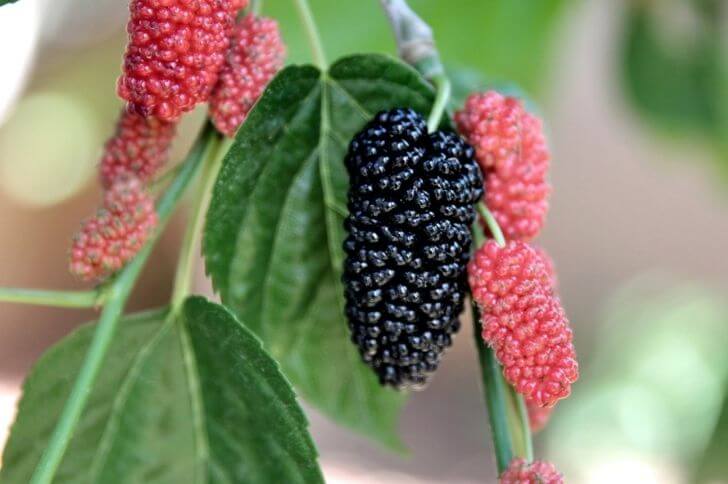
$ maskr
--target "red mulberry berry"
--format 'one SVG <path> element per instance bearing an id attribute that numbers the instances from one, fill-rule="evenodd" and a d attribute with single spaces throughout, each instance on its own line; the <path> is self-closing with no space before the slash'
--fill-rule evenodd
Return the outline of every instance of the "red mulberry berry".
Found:
<path id="1" fill-rule="evenodd" d="M 512 460 L 507 470 L 502 473 L 500 477 L 500 484 L 563 484 L 564 480 L 562 474 L 558 472 L 554 465 L 548 462 L 542 461 L 535 461 L 529 464 L 523 458 L 517 458 Z"/>
<path id="2" fill-rule="evenodd" d="M 571 384 L 578 378 L 578 366 L 572 340 L 573 336 L 563 309 L 551 286 L 551 281 L 539 254 L 525 242 L 511 241 L 504 247 L 500 247 L 493 241 L 489 241 L 476 252 L 468 267 L 469 282 L 474 299 L 481 308 L 484 341 L 494 348 L 496 356 L 503 366 L 505 379 L 530 401 L 539 406 L 550 406 L 570 393 Z"/>
<path id="3" fill-rule="evenodd" d="M 102 279 L 119 270 L 137 254 L 158 224 L 153 200 L 143 187 L 142 183 L 137 178 L 128 178 L 117 181 L 105 194 L 102 208 L 98 210 L 96 216 L 85 221 L 79 233 L 75 236 L 71 250 L 70 263 L 70 272 L 83 280 Z"/>
<path id="4" fill-rule="evenodd" d="M 456 113 L 455 119 L 459 131 L 476 150 L 476 156 L 485 176 L 486 204 L 493 214 L 507 238 L 515 240 L 529 240 L 535 237 L 542 228 L 548 209 L 548 198 L 550 187 L 546 180 L 550 158 L 540 120 L 526 111 L 519 100 L 490 91 L 471 95 L 462 110 Z"/>
<path id="5" fill-rule="evenodd" d="M 532 432 L 537 433 L 544 428 L 548 422 L 555 407 L 554 406 L 548 407 L 543 407 L 531 401 L 526 401 L 526 405 L 529 419 L 529 426 Z"/>
<path id="6" fill-rule="evenodd" d="M 210 98 L 210 115 L 217 129 L 231 138 L 245 119 L 248 113 L 261 95 L 269 82 L 283 65 L 285 57 L 285 47 L 279 31 L 277 22 L 269 18 L 259 17 L 249 14 L 237 24 L 234 36 L 218 81 Z"/>
<path id="7" fill-rule="evenodd" d="M 114 136 L 109 139 L 106 144 L 99 169 L 101 182 L 104 188 L 109 188 L 116 180 L 131 176 L 136 177 L 144 182 L 152 178 L 155 174 L 167 161 L 170 149 L 176 130 L 176 124 L 158 120 L 154 118 L 145 118 L 137 114 L 124 110 L 121 114 Z"/>
<path id="8" fill-rule="evenodd" d="M 247 0 L 132 0 L 130 4 L 131 15 L 127 28 L 129 39 L 123 66 L 123 73 L 119 80 L 117 89 L 119 96 L 128 101 L 131 110 L 145 117 L 153 116 L 166 121 L 176 120 L 185 112 L 192 110 L 196 104 L 207 100 L 224 62 L 237 11 L 247 4 Z"/>

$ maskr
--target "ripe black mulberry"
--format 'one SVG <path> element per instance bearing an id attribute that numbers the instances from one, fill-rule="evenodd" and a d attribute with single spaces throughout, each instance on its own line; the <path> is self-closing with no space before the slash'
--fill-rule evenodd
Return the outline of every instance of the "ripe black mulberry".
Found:
<path id="1" fill-rule="evenodd" d="M 443 352 L 451 343 L 453 334 L 460 328 L 459 318 L 467 286 L 466 268 L 471 248 L 471 226 L 475 218 L 474 205 L 482 196 L 483 182 L 472 148 L 454 133 L 439 131 L 428 134 L 425 120 L 412 109 L 396 109 L 378 113 L 351 142 L 345 162 L 350 178 L 348 206 L 349 214 L 344 224 L 348 235 L 344 244 L 346 255 L 343 278 L 345 287 L 346 311 L 353 342 L 357 345 L 365 362 L 375 370 L 381 382 L 399 388 L 419 388 L 425 385 L 429 375 L 436 370 Z"/>

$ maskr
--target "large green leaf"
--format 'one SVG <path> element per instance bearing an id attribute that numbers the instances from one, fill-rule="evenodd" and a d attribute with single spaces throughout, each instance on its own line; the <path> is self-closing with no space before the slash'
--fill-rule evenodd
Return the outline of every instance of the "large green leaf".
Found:
<path id="1" fill-rule="evenodd" d="M 406 397 L 379 385 L 372 371 L 363 364 L 351 341 L 343 312 L 343 290 L 340 283 L 343 253 L 343 228 L 348 180 L 343 161 L 350 138 L 379 110 L 408 105 L 425 114 L 429 111 L 434 96 L 429 86 L 413 69 L 389 57 L 378 55 L 358 55 L 338 61 L 325 74 L 313 67 L 288 67 L 273 81 L 239 133 L 226 159 L 214 190 L 205 230 L 204 247 L 208 272 L 226 304 L 259 335 L 305 398 L 335 420 L 393 447 L 401 446 L 396 433 L 397 416 Z"/>
<path id="2" fill-rule="evenodd" d="M 14 3 L 19 0 L 0 0 L 0 7 L 3 6 L 7 4 Z"/>
<path id="3" fill-rule="evenodd" d="M 81 420 L 53 482 L 131 483 L 300 482 L 322 482 L 315 449 L 307 430 L 307 421 L 289 384 L 256 338 L 222 306 L 195 297 L 187 300 L 178 316 L 158 311 L 130 317 L 122 321 Z M 81 364 L 95 327 L 89 324 L 59 343 L 38 362 L 26 382 L 17 418 L 3 456 L 3 466 L 0 480 L 3 484 L 26 483 L 39 459 Z"/>

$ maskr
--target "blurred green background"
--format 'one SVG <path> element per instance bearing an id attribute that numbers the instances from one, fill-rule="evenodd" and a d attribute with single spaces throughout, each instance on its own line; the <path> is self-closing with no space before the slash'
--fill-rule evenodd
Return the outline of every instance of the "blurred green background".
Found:
<path id="1" fill-rule="evenodd" d="M 433 26 L 440 51 L 453 75 L 459 96 L 476 86 L 515 86 L 528 95 L 547 122 L 553 154 L 553 199 L 547 227 L 539 242 L 552 253 L 558 265 L 563 300 L 574 326 L 583 374 L 571 397 L 558 406 L 551 424 L 537 439 L 538 452 L 554 460 L 572 483 L 645 483 L 728 482 L 728 297 L 728 2 L 717 0 L 640 0 L 607 2 L 595 0 L 411 0 L 411 5 Z M 113 92 L 125 41 L 126 2 L 115 0 L 24 0 L 0 10 L 0 151 L 0 284 L 68 288 L 79 287 L 66 273 L 66 249 L 80 218 L 92 212 L 98 196 L 94 169 L 104 140 L 111 134 L 120 105 Z M 411 449 L 409 457 L 391 456 L 313 414 L 313 430 L 329 482 L 485 482 L 494 472 L 472 341 L 464 329 L 430 388 L 413 396 L 401 423 L 402 436 Z M 94 313 L 0 305 L 0 442 L 11 417 L 20 380 L 44 348 Z M 376 1 L 311 0 L 330 60 L 354 52 L 378 51 L 394 53 L 394 43 Z M 160 304 L 167 295 L 183 216 L 177 218 L 164 238 L 131 304 L 132 309 Z M 308 48 L 290 1 L 268 0 L 263 12 L 280 20 L 292 63 L 308 62 Z M 185 118 L 174 156 L 181 157 L 205 113 L 201 110 Z M 210 290 L 201 278 L 200 290 Z"/>

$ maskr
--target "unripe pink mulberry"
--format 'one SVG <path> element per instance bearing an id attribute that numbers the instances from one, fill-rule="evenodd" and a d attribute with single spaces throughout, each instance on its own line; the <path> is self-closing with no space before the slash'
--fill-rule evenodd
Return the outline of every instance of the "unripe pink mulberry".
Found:
<path id="1" fill-rule="evenodd" d="M 143 185 L 136 177 L 118 180 L 104 195 L 103 205 L 94 217 L 87 219 L 83 224 L 80 231 L 74 238 L 70 256 L 70 272 L 83 280 L 102 279 L 119 270 L 137 254 L 152 233 L 157 224 L 157 216 L 152 198 L 144 189 Z"/>
<path id="2" fill-rule="evenodd" d="M 130 0 L 130 19 L 127 27 L 129 41 L 124 59 L 123 74 L 119 79 L 117 89 L 119 96 L 126 100 L 131 110 L 145 117 L 154 117 L 168 121 L 176 120 L 184 113 L 193 109 L 197 103 L 206 101 L 218 77 L 219 70 L 223 65 L 237 11 L 247 5 L 247 0 Z"/>
<path id="3" fill-rule="evenodd" d="M 469 281 L 473 297 L 481 309 L 483 338 L 494 350 L 503 367 L 506 380 L 529 401 L 540 406 L 550 406 L 570 393 L 571 385 L 578 377 L 578 366 L 572 340 L 572 332 L 560 301 L 554 294 L 549 276 L 539 254 L 525 242 L 511 241 L 503 248 L 492 240 L 485 243 L 475 254 L 468 267 Z"/>
<path id="4" fill-rule="evenodd" d="M 116 180 L 131 176 L 136 177 L 145 182 L 152 178 L 167 161 L 170 149 L 176 130 L 176 123 L 162 121 L 155 118 L 146 118 L 123 109 L 115 133 L 106 143 L 99 168 L 100 179 L 104 188 L 109 188 Z"/>
<path id="5" fill-rule="evenodd" d="M 493 214 L 508 240 L 531 240 L 541 231 L 548 209 L 548 198 L 550 187 L 546 179 L 550 158 L 540 120 L 527 112 L 519 100 L 504 96 L 494 91 L 475 93 L 468 98 L 463 109 L 455 114 L 455 120 L 459 131 L 476 150 L 476 156 L 484 175 L 486 191 L 485 203 Z"/>
<path id="6" fill-rule="evenodd" d="M 540 406 L 531 401 L 526 401 L 526 405 L 529 421 L 530 430 L 535 433 L 538 432 L 544 428 L 550 419 L 552 413 L 555 408 L 555 406 L 546 407 Z"/>
<path id="7" fill-rule="evenodd" d="M 507 470 L 502 473 L 499 480 L 500 484 L 563 484 L 564 480 L 562 474 L 558 472 L 554 465 L 548 462 L 542 461 L 535 461 L 529 464 L 523 458 L 517 458 L 512 460 Z"/>
<path id="8" fill-rule="evenodd" d="M 217 129 L 227 136 L 232 137 L 245 119 L 248 113 L 261 95 L 270 81 L 283 65 L 285 57 L 285 49 L 276 20 L 248 14 L 236 26 L 235 33 L 218 81 L 210 98 L 210 115 Z"/>

